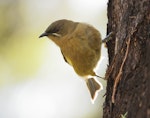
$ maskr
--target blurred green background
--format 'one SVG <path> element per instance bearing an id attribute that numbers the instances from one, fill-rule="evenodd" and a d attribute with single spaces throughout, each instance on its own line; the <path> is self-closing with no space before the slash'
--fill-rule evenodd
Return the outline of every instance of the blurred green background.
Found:
<path id="1" fill-rule="evenodd" d="M 73 70 L 69 65 L 65 63 L 58 47 L 51 41 L 47 38 L 38 39 L 39 35 L 46 29 L 48 25 L 55 21 L 59 19 L 69 19 L 74 21 L 85 22 L 90 24 L 97 28 L 101 32 L 103 39 L 106 35 L 107 15 L 106 11 L 107 7 L 107 0 L 99 1 L 101 0 L 31 0 L 1 0 L 0 3 L 0 118 L 92 118 L 102 118 L 102 113 L 104 98 L 102 97 L 105 93 L 106 81 L 99 79 L 99 81 L 103 84 L 104 88 L 99 94 L 98 98 L 94 104 L 91 103 L 89 93 L 85 83 L 81 78 L 77 76 Z M 107 49 L 103 47 L 102 52 L 102 57 L 99 64 L 97 68 L 97 74 L 104 77 L 107 66 Z"/>

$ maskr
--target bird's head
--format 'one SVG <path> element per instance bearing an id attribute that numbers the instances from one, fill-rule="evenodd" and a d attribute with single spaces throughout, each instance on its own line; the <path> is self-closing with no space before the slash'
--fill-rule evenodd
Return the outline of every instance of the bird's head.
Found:
<path id="1" fill-rule="evenodd" d="M 50 38 L 60 38 L 68 34 L 70 33 L 68 32 L 71 32 L 75 27 L 77 23 L 76 23 L 72 21 L 63 19 L 64 20 L 59 20 L 54 22 L 47 28 L 45 32 L 40 35 L 39 38 L 46 36 L 48 36 Z"/>

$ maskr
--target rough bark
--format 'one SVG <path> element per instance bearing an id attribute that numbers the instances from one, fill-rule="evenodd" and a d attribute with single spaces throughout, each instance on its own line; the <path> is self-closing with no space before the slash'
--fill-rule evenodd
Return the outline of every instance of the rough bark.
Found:
<path id="1" fill-rule="evenodd" d="M 106 73 L 107 85 L 107 89 L 105 103 L 104 105 L 103 118 L 121 118 L 121 115 L 127 114 L 125 118 L 150 118 L 150 0 L 109 0 L 108 5 L 108 18 L 107 33 L 114 32 L 113 38 L 107 43 L 109 58 L 109 65 Z"/>

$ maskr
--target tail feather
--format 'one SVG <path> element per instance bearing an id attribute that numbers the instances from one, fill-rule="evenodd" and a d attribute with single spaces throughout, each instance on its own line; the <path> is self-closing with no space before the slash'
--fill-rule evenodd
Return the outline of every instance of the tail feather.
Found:
<path id="1" fill-rule="evenodd" d="M 91 95 L 92 100 L 95 100 L 98 90 L 102 89 L 101 88 L 100 82 L 99 84 L 94 78 L 90 78 L 88 79 L 87 79 L 86 83 Z"/>

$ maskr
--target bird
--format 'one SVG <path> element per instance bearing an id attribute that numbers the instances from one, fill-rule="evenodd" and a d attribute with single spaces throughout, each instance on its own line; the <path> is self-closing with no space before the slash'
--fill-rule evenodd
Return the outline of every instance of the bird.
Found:
<path id="1" fill-rule="evenodd" d="M 78 75 L 83 78 L 84 81 L 85 79 L 86 84 L 91 96 L 91 100 L 95 100 L 97 95 L 99 91 L 103 88 L 102 85 L 96 78 L 99 77 L 94 71 L 95 67 L 96 67 L 101 56 L 101 46 L 103 42 L 101 36 L 100 32 L 95 28 L 93 26 L 86 23 L 79 22 L 75 22 L 71 20 L 63 19 L 55 21 L 54 22 L 50 24 L 46 30 L 38 37 L 40 38 L 45 36 L 47 37 L 51 40 L 59 47 L 65 61 L 67 63 L 71 66 L 72 66 L 77 75 Z"/>

